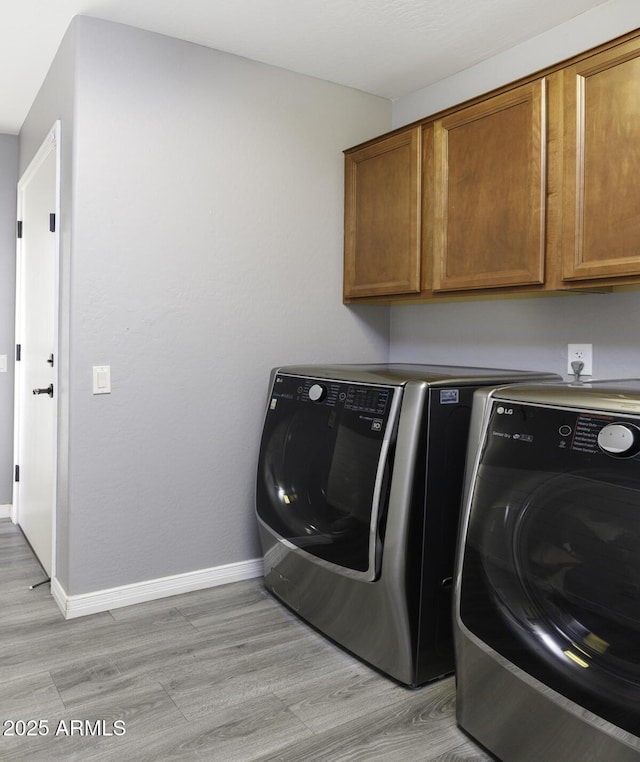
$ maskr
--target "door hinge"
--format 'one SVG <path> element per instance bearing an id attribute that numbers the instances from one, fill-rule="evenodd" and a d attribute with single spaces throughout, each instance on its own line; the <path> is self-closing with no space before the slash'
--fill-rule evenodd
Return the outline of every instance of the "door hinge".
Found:
<path id="1" fill-rule="evenodd" d="M 17 221 L 17 238 L 21 240 L 23 233 L 23 223 L 21 220 Z"/>
<path id="2" fill-rule="evenodd" d="M 16 358 L 15 358 L 17 362 L 21 361 L 21 344 L 16 344 Z"/>
<path id="3" fill-rule="evenodd" d="M 19 465 L 15 465 L 14 474 L 14 479 L 15 483 L 20 481 L 20 467 Z"/>
<path id="4" fill-rule="evenodd" d="M 55 213 L 51 213 L 49 216 L 49 228 L 50 232 L 55 232 L 56 228 L 56 217 Z"/>

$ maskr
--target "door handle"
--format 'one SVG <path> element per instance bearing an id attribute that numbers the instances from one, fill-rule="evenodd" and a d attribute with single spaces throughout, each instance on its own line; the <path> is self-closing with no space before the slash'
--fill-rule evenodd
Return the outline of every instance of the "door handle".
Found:
<path id="1" fill-rule="evenodd" d="M 52 382 L 47 388 L 37 388 L 33 389 L 33 394 L 36 395 L 46 394 L 50 397 L 53 397 L 54 389 Z"/>

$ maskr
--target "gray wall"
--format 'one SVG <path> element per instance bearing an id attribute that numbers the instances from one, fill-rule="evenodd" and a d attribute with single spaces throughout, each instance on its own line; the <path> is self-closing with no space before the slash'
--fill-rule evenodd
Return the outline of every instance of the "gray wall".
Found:
<path id="1" fill-rule="evenodd" d="M 41 93 L 20 136 L 30 140 L 24 160 L 36 150 L 45 126 L 57 116 L 56 100 L 67 104 L 72 87 L 73 125 L 61 125 L 73 135 L 66 188 L 71 193 L 63 302 L 68 321 L 67 372 L 61 388 L 62 404 L 68 404 L 68 488 L 60 494 L 59 579 L 68 594 L 73 595 L 254 558 L 259 555 L 253 513 L 255 466 L 270 367 L 293 362 L 385 361 L 388 353 L 388 309 L 344 307 L 341 303 L 343 203 L 343 149 L 391 128 L 391 104 L 386 100 L 162 36 L 88 18 L 78 18 L 58 64 L 67 76 L 52 80 Z M 112 395 L 91 395 L 91 365 L 111 365 Z M 72 50 L 72 72 L 66 58 Z"/>
<path id="2" fill-rule="evenodd" d="M 640 377 L 640 349 L 638 345 L 638 330 L 640 326 L 640 291 L 622 294 L 590 295 L 457 303 L 397 306 L 391 308 L 391 360 L 401 362 L 449 362 L 460 364 L 547 370 L 567 374 L 567 343 L 592 343 L 594 377 Z M 485 92 L 639 27 L 640 23 L 640 5 L 634 0 L 612 0 L 574 20 L 449 79 L 394 102 L 393 126 L 402 125 Z"/>
<path id="3" fill-rule="evenodd" d="M 640 328 L 640 292 L 619 294 L 580 295 L 540 298 L 393 307 L 391 311 L 391 360 L 398 362 L 428 362 L 552 371 L 563 375 L 567 374 L 567 343 L 593 343 L 593 364 L 594 378 L 640 378 L 640 348 L 638 344 L 638 332 Z"/>
<path id="4" fill-rule="evenodd" d="M 16 189 L 18 178 L 18 137 L 10 135 L 0 135 L 0 355 L 7 355 L 7 373 L 0 373 L 0 506 L 9 506 L 12 501 L 13 475 L 13 388 L 15 348 L 14 338 L 15 291 L 16 211 Z"/>

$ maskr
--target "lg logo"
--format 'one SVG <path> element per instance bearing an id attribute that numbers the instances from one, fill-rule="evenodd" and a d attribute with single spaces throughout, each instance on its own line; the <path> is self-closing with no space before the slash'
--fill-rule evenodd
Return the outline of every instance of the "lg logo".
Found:
<path id="1" fill-rule="evenodd" d="M 509 408 L 505 408 L 501 406 L 498 406 L 496 412 L 500 415 L 513 415 L 513 409 Z"/>

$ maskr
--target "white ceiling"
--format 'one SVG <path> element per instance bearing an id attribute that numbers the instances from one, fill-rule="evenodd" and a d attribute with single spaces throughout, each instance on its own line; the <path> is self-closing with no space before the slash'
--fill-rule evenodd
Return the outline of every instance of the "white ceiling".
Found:
<path id="1" fill-rule="evenodd" d="M 608 0 L 0 0 L 0 133 L 18 133 L 67 28 L 75 15 L 87 15 L 140 27 L 393 99 L 420 89 L 539 34 L 603 3 Z"/>

